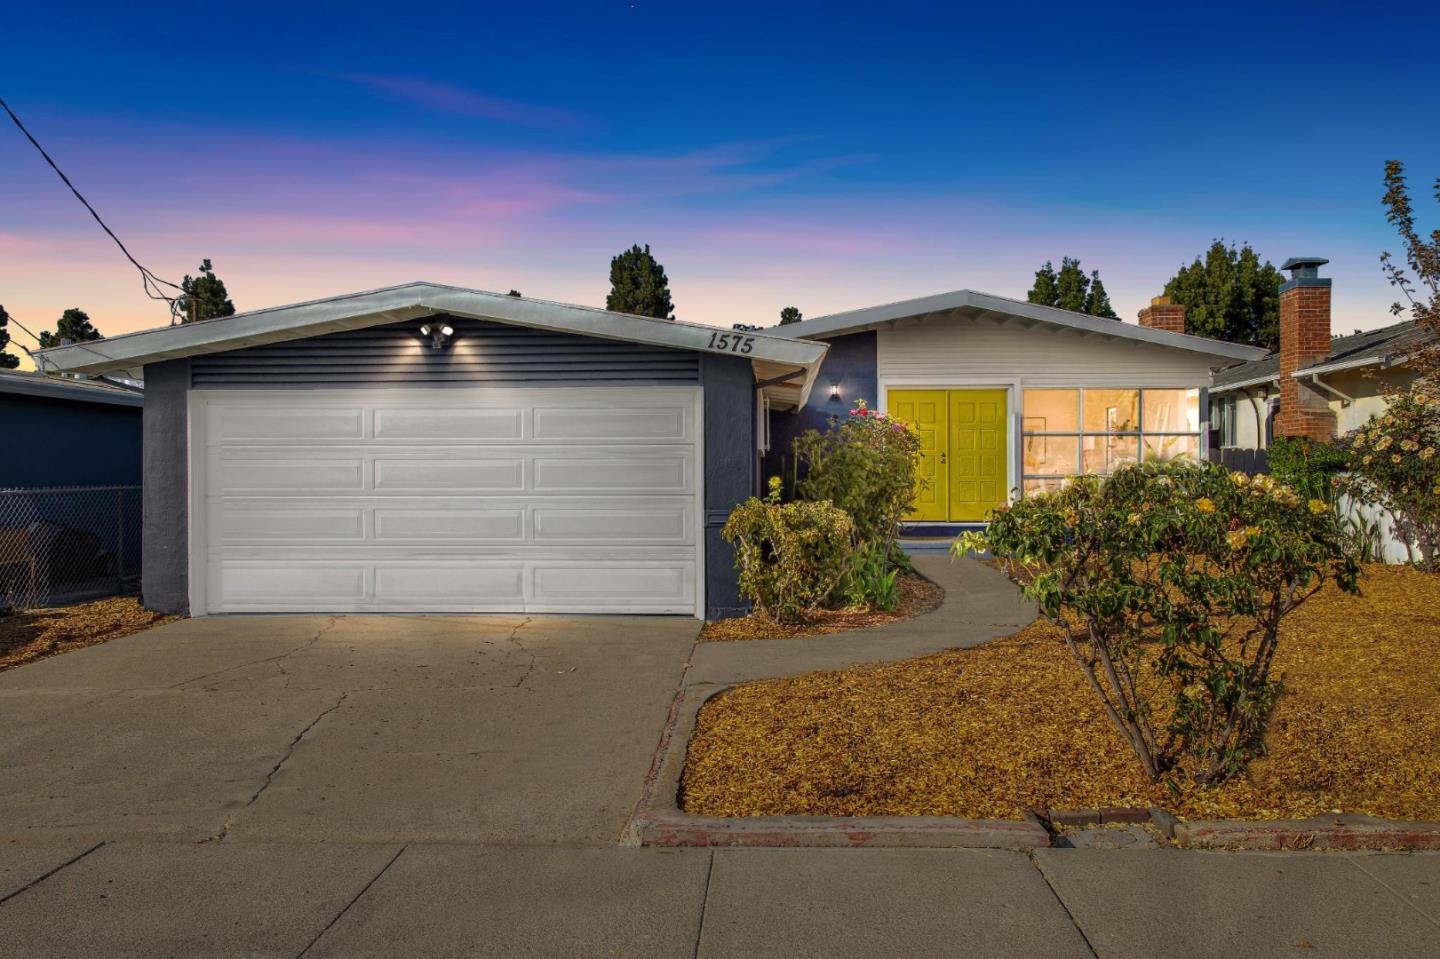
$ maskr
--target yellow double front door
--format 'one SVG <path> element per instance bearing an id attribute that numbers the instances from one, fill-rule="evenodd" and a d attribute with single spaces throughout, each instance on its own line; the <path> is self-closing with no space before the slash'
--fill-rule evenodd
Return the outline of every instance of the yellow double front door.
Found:
<path id="1" fill-rule="evenodd" d="M 1003 389 L 960 389 L 952 390 L 889 390 L 887 404 L 890 415 L 917 426 L 921 439 L 920 479 L 915 509 L 907 518 L 918 521 L 980 521 L 1007 499 L 1007 391 Z"/>

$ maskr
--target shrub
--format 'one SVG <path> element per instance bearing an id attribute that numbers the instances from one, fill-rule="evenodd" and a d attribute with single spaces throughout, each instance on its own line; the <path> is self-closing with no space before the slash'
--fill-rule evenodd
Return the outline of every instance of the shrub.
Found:
<path id="1" fill-rule="evenodd" d="M 1317 443 L 1305 438 L 1281 437 L 1273 440 L 1268 449 L 1268 467 L 1274 479 L 1292 488 L 1304 498 L 1333 501 L 1336 487 L 1334 479 L 1348 468 L 1349 454 L 1344 448 L 1330 443 Z"/>
<path id="2" fill-rule="evenodd" d="M 1327 501 L 1305 497 L 1266 476 L 1248 477 L 1214 463 L 1143 463 L 1121 468 L 1108 478 L 1079 477 L 1060 491 L 1032 496 L 995 512 L 986 534 L 963 537 L 955 549 L 988 548 L 1063 634 L 1068 648 L 1111 720 L 1126 738 L 1148 776 L 1155 780 L 1185 773 L 1201 784 L 1214 784 L 1241 770 L 1262 751 L 1265 724 L 1279 685 L 1269 677 L 1281 620 L 1333 578 L 1345 590 L 1356 591 L 1357 564 L 1344 550 L 1338 522 Z"/>
<path id="3" fill-rule="evenodd" d="M 1355 499 L 1387 510 L 1394 519 L 1394 533 L 1420 554 L 1422 567 L 1433 570 L 1440 567 L 1440 386 L 1421 379 L 1403 391 L 1390 395 L 1386 411 L 1347 438 L 1350 451 L 1350 473 L 1336 484 Z"/>
<path id="4" fill-rule="evenodd" d="M 853 607 L 867 607 L 888 612 L 895 609 L 900 601 L 897 583 L 900 570 L 890 565 L 885 554 L 879 546 L 873 543 L 863 543 L 854 553 L 841 585 L 841 591 L 846 604 Z"/>
<path id="5" fill-rule="evenodd" d="M 868 408 L 862 399 L 844 421 L 832 420 L 828 431 L 808 430 L 793 442 L 794 457 L 803 474 L 795 484 L 798 498 L 811 501 L 829 501 L 852 516 L 858 541 L 876 544 L 889 564 L 909 565 L 898 546 L 900 520 L 914 503 L 920 445 L 918 432 L 909 425 Z"/>
<path id="6" fill-rule="evenodd" d="M 854 536 L 854 523 L 844 511 L 827 502 L 780 502 L 780 479 L 771 478 L 769 495 L 763 500 L 753 497 L 733 508 L 721 536 L 734 548 L 740 588 L 756 608 L 778 622 L 803 621 L 834 591 L 849 566 Z"/>

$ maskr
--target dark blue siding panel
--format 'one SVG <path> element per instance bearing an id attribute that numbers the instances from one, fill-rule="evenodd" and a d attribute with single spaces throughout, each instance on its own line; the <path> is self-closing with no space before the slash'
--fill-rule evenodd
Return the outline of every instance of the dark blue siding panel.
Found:
<path id="1" fill-rule="evenodd" d="M 706 608 L 707 619 L 748 611 L 748 606 L 740 595 L 732 550 L 719 535 L 731 509 L 753 494 L 756 449 L 753 376 L 750 363 L 742 358 L 704 353 L 701 358 L 704 405 Z"/>
<path id="2" fill-rule="evenodd" d="M 197 388 L 315 388 L 526 386 L 605 384 L 657 385 L 698 383 L 697 353 L 470 319 L 447 318 L 456 332 L 450 344 L 434 351 L 419 335 L 421 319 L 202 356 L 192 359 L 193 385 Z M 441 316 L 428 321 L 448 321 Z"/>
<path id="3" fill-rule="evenodd" d="M 70 401 L 0 393 L 0 423 L 4 427 L 7 455 L 0 460 L 0 488 L 111 485 L 139 485 L 141 481 L 141 408 Z"/>
<path id="4" fill-rule="evenodd" d="M 828 340 L 830 347 L 807 404 L 795 413 L 772 413 L 770 451 L 764 462 L 765 475 L 789 476 L 791 469 L 791 444 L 793 439 L 806 429 L 823 429 L 831 417 L 843 417 L 863 398 L 872 408 L 878 405 L 878 391 L 875 331 L 865 331 Z M 831 397 L 831 383 L 839 384 L 839 398 Z"/>

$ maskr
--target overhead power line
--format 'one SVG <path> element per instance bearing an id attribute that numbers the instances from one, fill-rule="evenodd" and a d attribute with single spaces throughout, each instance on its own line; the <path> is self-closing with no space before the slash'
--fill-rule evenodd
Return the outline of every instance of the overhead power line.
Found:
<path id="1" fill-rule="evenodd" d="M 177 298 L 166 294 L 163 288 L 168 288 L 184 293 L 182 287 L 160 278 L 139 262 L 105 222 L 91 204 L 79 191 L 4 100 L 0 97 L 0 105 L 19 129 L 104 231 L 114 242 L 128 260 L 140 272 L 145 293 L 150 298 L 165 301 L 170 312 L 172 323 L 178 318 Z"/>

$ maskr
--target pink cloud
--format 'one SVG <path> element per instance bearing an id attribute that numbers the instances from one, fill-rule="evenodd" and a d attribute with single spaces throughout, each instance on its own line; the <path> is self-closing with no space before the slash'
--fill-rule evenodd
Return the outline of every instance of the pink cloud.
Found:
<path id="1" fill-rule="evenodd" d="M 376 74 L 349 74 L 346 79 L 402 100 L 416 104 L 432 111 L 534 127 L 566 129 L 584 125 L 583 117 L 569 110 L 519 102 L 472 91 L 451 85 L 410 77 Z"/>

